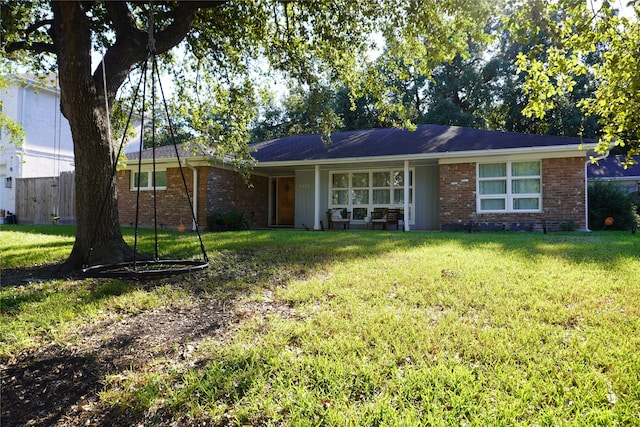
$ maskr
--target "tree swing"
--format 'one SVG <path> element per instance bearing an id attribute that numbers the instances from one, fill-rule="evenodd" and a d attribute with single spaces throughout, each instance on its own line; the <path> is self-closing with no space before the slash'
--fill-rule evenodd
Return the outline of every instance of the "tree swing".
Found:
<path id="1" fill-rule="evenodd" d="M 155 46 L 153 8 L 150 3 L 148 31 L 149 37 L 147 58 L 142 64 L 141 76 L 134 93 L 132 104 L 127 119 L 125 129 L 129 127 L 138 96 L 140 85 L 143 84 L 141 115 L 141 126 L 137 174 L 133 254 L 133 261 L 111 264 L 90 265 L 91 257 L 97 233 L 97 224 L 94 229 L 89 252 L 86 256 L 82 272 L 88 277 L 139 279 L 162 278 L 202 270 L 208 268 L 209 261 L 198 225 L 196 214 L 192 200 L 189 194 L 188 187 L 176 141 L 174 127 L 170 116 L 161 81 L 158 77 L 157 80 L 175 154 L 177 159 L 186 197 L 192 216 L 194 230 L 197 234 L 202 255 L 202 260 L 173 260 L 161 259 L 159 255 L 157 220 L 156 167 L 156 129 L 155 125 L 156 111 L 155 95 L 156 79 L 159 75 L 157 63 Z M 154 247 L 153 259 L 138 259 L 138 239 L 140 204 L 140 189 L 145 122 L 145 106 L 147 87 L 147 77 L 149 62 L 151 66 L 151 135 L 153 198 Z M 117 161 L 124 149 L 126 137 L 126 132 L 122 137 L 117 154 L 114 159 L 110 184 L 107 188 L 103 199 L 100 212 L 104 211 L 116 175 Z M 109 110 L 107 96 L 105 65 L 103 61 L 102 65 L 105 99 L 108 116 Z"/>

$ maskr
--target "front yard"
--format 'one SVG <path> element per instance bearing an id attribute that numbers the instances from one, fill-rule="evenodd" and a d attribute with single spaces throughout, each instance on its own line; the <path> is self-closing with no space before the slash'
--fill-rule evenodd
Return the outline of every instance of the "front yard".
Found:
<path id="1" fill-rule="evenodd" d="M 201 273 L 150 282 L 74 278 L 68 280 L 39 278 L 37 268 L 23 281 L 13 269 L 62 261 L 71 249 L 73 228 L 4 226 L 0 230 L 0 266 L 13 283 L 4 282 L 1 290 L 0 361 L 2 372 L 2 425 L 167 425 L 415 426 L 420 425 L 639 425 L 640 398 L 640 236 L 626 232 L 562 233 L 445 233 L 361 231 L 244 231 L 203 235 L 212 266 Z M 174 256 L 188 256 L 193 234 L 163 233 L 160 244 Z M 194 240 L 192 254 L 199 253 Z"/>

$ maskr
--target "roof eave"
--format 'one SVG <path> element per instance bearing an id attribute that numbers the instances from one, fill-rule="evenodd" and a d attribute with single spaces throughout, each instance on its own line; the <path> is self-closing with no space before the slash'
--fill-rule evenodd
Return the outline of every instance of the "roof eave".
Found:
<path id="1" fill-rule="evenodd" d="M 320 159 L 265 162 L 261 161 L 257 163 L 256 167 L 284 167 L 318 165 L 331 165 L 348 164 L 370 162 L 382 162 L 411 160 L 415 161 L 424 160 L 445 161 L 454 160 L 458 161 L 462 159 L 473 157 L 473 158 L 495 156 L 521 155 L 532 153 L 547 155 L 559 154 L 566 153 L 567 155 L 562 157 L 569 157 L 570 152 L 581 152 L 583 156 L 587 156 L 588 148 L 581 144 L 576 144 L 572 145 L 528 147 L 504 149 L 494 149 L 451 152 L 408 154 L 388 156 L 377 156 L 355 157 L 335 159 Z"/>
<path id="2" fill-rule="evenodd" d="M 200 166 L 209 165 L 211 162 L 209 156 L 193 156 L 189 157 L 180 157 L 180 162 L 183 164 L 187 163 L 191 166 Z M 136 158 L 132 159 L 128 159 L 123 169 L 127 170 L 130 169 L 134 169 L 139 163 L 146 166 L 154 163 L 154 159 L 150 158 L 145 158 L 140 161 Z M 155 165 L 177 164 L 177 159 L 174 157 L 165 157 L 163 158 L 155 158 Z"/>

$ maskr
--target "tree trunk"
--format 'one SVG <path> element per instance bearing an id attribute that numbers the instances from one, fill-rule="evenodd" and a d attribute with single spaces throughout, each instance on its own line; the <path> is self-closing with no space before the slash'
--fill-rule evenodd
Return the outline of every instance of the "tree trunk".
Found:
<path id="1" fill-rule="evenodd" d="M 76 238 L 74 246 L 65 266 L 66 270 L 75 270 L 86 264 L 93 265 L 120 262 L 130 259 L 134 252 L 124 242 L 120 229 L 117 205 L 116 183 L 113 176 L 114 155 L 109 134 L 107 107 L 101 92 L 97 90 L 91 71 L 91 44 L 89 24 L 80 2 L 51 2 L 55 17 L 54 36 L 57 45 L 62 112 L 70 124 L 74 145 L 76 193 Z"/>

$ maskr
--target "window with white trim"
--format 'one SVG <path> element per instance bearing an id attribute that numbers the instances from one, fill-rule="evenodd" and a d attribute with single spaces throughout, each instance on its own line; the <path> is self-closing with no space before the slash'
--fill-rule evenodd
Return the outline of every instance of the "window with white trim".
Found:
<path id="1" fill-rule="evenodd" d="M 374 209 L 389 208 L 404 208 L 404 170 L 390 169 L 388 170 L 375 170 L 330 172 L 329 208 L 345 208 L 352 213 L 351 218 L 354 222 L 363 221 Z M 408 222 L 413 223 L 413 168 L 409 172 L 409 209 Z"/>
<path id="2" fill-rule="evenodd" d="M 477 165 L 477 211 L 481 213 L 508 212 L 540 212 L 542 206 L 541 161 L 522 161 L 518 162 L 488 163 Z"/>
<path id="3" fill-rule="evenodd" d="M 150 190 L 154 188 L 154 184 L 156 189 L 161 190 L 166 189 L 166 170 L 156 170 L 154 175 L 150 169 L 147 171 L 143 170 L 139 172 L 136 171 L 132 173 L 131 189 L 134 190 L 138 189 L 138 184 L 141 191 L 142 190 Z M 154 179 L 150 179 L 153 175 Z"/>

